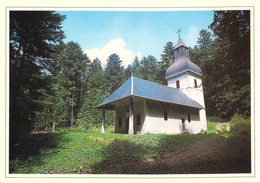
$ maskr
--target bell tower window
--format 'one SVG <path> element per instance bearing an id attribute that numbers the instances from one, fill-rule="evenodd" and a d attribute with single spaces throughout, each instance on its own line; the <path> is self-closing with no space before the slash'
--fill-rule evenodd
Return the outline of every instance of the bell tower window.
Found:
<path id="1" fill-rule="evenodd" d="M 197 81 L 198 80 L 194 79 L 194 84 L 195 88 L 199 87 L 197 85 Z"/>
<path id="2" fill-rule="evenodd" d="M 176 82 L 176 88 L 180 88 L 180 83 L 178 79 Z"/>

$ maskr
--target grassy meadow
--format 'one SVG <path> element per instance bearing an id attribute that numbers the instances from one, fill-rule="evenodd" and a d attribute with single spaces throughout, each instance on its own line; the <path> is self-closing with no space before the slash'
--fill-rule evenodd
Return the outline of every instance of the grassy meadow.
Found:
<path id="1" fill-rule="evenodd" d="M 116 134 L 112 132 L 111 126 L 108 130 L 110 133 L 103 134 L 98 132 L 84 132 L 78 129 L 69 129 L 51 133 L 33 133 L 25 139 L 21 139 L 20 143 L 10 147 L 10 152 L 9 173 L 16 174 L 169 174 L 222 173 L 251 173 L 250 120 L 246 120 L 238 118 L 235 118 L 230 122 L 223 124 L 216 122 L 208 122 L 208 130 L 206 135 L 193 134 L 183 135 L 168 135 L 164 134 L 156 135 L 151 134 L 139 135 Z M 222 129 L 220 133 L 216 134 L 218 128 Z"/>

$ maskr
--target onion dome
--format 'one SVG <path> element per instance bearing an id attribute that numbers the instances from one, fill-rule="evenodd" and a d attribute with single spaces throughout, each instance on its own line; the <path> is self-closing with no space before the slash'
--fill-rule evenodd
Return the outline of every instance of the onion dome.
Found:
<path id="1" fill-rule="evenodd" d="M 180 37 L 179 38 L 178 42 L 174 48 L 175 61 L 174 62 L 166 71 L 165 75 L 165 79 L 167 80 L 178 75 L 186 72 L 190 72 L 196 75 L 201 76 L 202 76 L 202 72 L 199 66 L 198 66 L 192 62 L 189 58 L 189 50 L 185 43 L 184 43 Z"/>

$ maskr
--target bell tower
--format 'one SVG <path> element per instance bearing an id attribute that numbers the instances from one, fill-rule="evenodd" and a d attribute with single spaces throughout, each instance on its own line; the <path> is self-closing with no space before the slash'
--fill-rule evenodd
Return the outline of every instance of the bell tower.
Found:
<path id="1" fill-rule="evenodd" d="M 203 78 L 202 72 L 199 66 L 198 66 L 191 61 L 189 57 L 189 49 L 179 36 L 179 39 L 174 49 L 175 62 L 167 69 L 165 74 L 165 78 L 169 87 L 178 88 L 190 98 L 194 100 L 204 107 L 204 109 L 199 110 L 201 125 L 201 129 L 206 130 L 207 129 L 207 125 L 205 107 L 204 97 L 202 83 L 202 76 Z"/>

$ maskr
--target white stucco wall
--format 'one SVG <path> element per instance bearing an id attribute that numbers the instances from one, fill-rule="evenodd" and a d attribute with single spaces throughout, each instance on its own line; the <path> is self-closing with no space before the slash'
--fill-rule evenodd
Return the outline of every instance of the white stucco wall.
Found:
<path id="1" fill-rule="evenodd" d="M 196 109 L 177 105 L 173 105 L 157 102 L 149 102 L 148 107 L 148 120 L 149 125 L 146 131 L 147 134 L 147 132 L 155 134 L 163 133 L 170 134 L 178 134 L 182 133 L 182 118 L 186 119 L 185 120 L 185 129 L 188 129 L 190 133 L 199 133 L 201 129 L 201 125 L 199 115 L 199 111 Z M 164 121 L 164 110 L 166 110 L 168 115 L 168 120 Z M 191 121 L 192 122 L 188 122 L 188 113 L 190 113 Z"/>
<path id="2" fill-rule="evenodd" d="M 142 128 L 143 129 L 146 129 L 145 123 L 144 122 L 146 118 L 146 111 L 145 113 L 146 105 L 146 101 L 143 99 L 135 99 L 133 103 L 133 107 L 134 125 L 134 132 L 137 133 L 141 133 Z M 116 115 L 115 132 L 118 133 L 128 133 L 128 131 L 126 131 L 127 127 L 126 126 L 126 120 L 129 116 L 129 113 L 126 112 L 127 106 L 126 104 L 124 105 L 122 105 L 116 106 Z M 140 125 L 137 125 L 137 115 L 140 114 Z M 122 119 L 122 124 L 120 128 L 119 126 L 119 120 L 120 116 Z M 130 102 L 129 104 L 128 106 L 130 106 Z"/>
<path id="3" fill-rule="evenodd" d="M 168 82 L 168 86 L 176 88 L 176 81 L 179 80 L 180 84 L 180 90 L 182 91 L 188 96 L 192 99 L 196 101 L 205 108 L 205 104 L 203 91 L 202 80 L 200 77 L 195 76 L 191 74 L 186 73 L 186 74 L 178 76 L 179 77 L 169 79 Z M 202 129 L 206 130 L 207 128 L 206 113 L 205 109 L 201 109 L 200 114 L 200 119 L 202 127 Z M 194 79 L 198 80 L 197 81 L 197 86 L 199 87 L 195 87 L 194 83 Z"/>
<path id="4" fill-rule="evenodd" d="M 188 129 L 191 134 L 198 133 L 201 131 L 201 125 L 199 113 L 198 109 L 172 104 L 162 103 L 163 102 L 148 101 L 144 99 L 139 100 L 134 102 L 134 132 L 143 134 L 147 133 L 158 134 L 164 134 L 162 133 L 170 134 L 178 134 L 182 133 L 182 118 L 186 119 L 185 120 L 185 129 Z M 128 133 L 126 126 L 126 120 L 129 116 L 126 110 L 128 105 L 120 105 L 116 107 L 116 114 L 115 133 Z M 140 121 L 140 125 L 137 125 L 137 115 L 140 114 L 141 119 Z M 164 118 L 164 110 L 166 110 L 168 118 L 165 122 Z M 120 116 L 122 119 L 122 123 L 120 128 L 119 126 L 119 120 Z M 188 122 L 188 114 L 190 112 L 191 122 Z"/>

